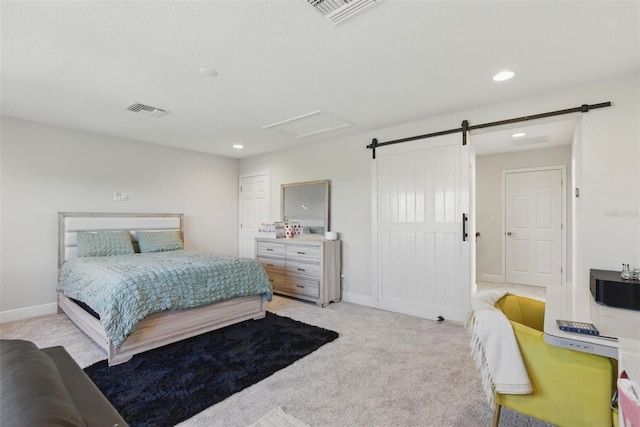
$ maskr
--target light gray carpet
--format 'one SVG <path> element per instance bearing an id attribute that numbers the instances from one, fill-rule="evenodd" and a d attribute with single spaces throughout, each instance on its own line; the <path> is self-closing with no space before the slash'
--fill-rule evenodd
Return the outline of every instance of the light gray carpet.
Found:
<path id="1" fill-rule="evenodd" d="M 331 304 L 324 308 L 296 300 L 276 296 L 267 309 L 277 314 L 336 331 L 341 335 L 338 339 L 262 381 L 234 395 L 179 425 L 184 426 L 249 426 L 277 406 L 313 427 L 330 426 L 383 426 L 460 427 L 491 426 L 493 414 L 482 391 L 480 376 L 470 356 L 468 332 L 459 324 L 446 322 L 441 323 L 343 302 Z M 0 324 L 0 338 L 18 338 L 31 340 L 41 347 L 63 345 L 80 365 L 84 367 L 105 358 L 105 354 L 63 315 L 50 315 Z M 546 424 L 503 408 L 500 427 L 540 427 Z"/>

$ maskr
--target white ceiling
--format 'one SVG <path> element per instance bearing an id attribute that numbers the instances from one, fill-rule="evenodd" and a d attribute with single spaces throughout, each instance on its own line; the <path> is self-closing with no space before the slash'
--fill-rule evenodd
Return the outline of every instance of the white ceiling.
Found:
<path id="1" fill-rule="evenodd" d="M 245 157 L 285 149 L 302 144 L 341 137 L 439 115 L 633 73 L 640 71 L 640 1 L 591 1 L 384 1 L 335 27 L 303 0 L 275 1 L 59 1 L 1 1 L 2 115 L 232 157 Z M 318 110 L 354 125 L 322 134 L 299 138 L 264 126 Z M 125 110 L 134 101 L 168 110 L 162 118 L 150 118 Z M 518 73 L 510 82 L 494 83 L 490 77 L 506 68 Z M 217 77 L 205 77 L 198 72 L 203 66 L 216 69 Z M 233 150 L 232 144 L 244 144 L 244 150 Z"/>
<path id="2" fill-rule="evenodd" d="M 538 120 L 517 124 L 488 128 L 481 131 L 472 131 L 470 138 L 475 147 L 476 154 L 481 155 L 536 149 L 548 148 L 571 144 L 580 113 L 563 116 L 559 116 L 552 119 Z M 524 133 L 524 136 L 512 136 L 517 133 Z"/>

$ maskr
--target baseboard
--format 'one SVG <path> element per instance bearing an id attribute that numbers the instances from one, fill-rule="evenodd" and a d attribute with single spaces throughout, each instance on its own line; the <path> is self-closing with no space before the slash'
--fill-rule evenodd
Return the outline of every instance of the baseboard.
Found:
<path id="1" fill-rule="evenodd" d="M 377 303 L 375 298 L 358 294 L 343 292 L 342 295 L 342 301 L 348 302 L 360 305 L 377 308 Z"/>
<path id="2" fill-rule="evenodd" d="M 33 317 L 57 313 L 57 303 L 51 303 L 47 304 L 6 311 L 0 312 L 0 323 L 1 323 Z"/>
<path id="3" fill-rule="evenodd" d="M 495 283 L 504 283 L 504 279 L 501 275 L 487 274 L 479 274 L 475 277 L 477 281 L 481 281 Z"/>

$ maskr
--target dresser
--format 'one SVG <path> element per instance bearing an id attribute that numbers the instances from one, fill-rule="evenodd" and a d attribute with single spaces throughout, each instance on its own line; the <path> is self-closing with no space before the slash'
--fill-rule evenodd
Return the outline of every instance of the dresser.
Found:
<path id="1" fill-rule="evenodd" d="M 256 238 L 256 245 L 257 260 L 263 265 L 267 273 L 274 292 L 314 302 L 319 306 L 325 307 L 330 302 L 340 301 L 341 295 L 340 276 L 341 242 L 337 240 L 333 241 L 300 238 L 288 239 Z"/>

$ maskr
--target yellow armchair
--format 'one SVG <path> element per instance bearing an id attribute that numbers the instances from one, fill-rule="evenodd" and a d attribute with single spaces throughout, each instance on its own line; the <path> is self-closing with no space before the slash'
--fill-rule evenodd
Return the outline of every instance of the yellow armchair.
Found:
<path id="1" fill-rule="evenodd" d="M 559 427 L 612 427 L 616 414 L 611 411 L 611 400 L 614 390 L 617 371 L 617 362 L 613 359 L 550 345 L 544 342 L 544 302 L 516 295 L 505 295 L 494 306 L 502 311 L 510 321 L 533 389 L 531 394 L 516 395 L 496 393 L 496 407 L 494 419 L 494 427 L 498 426 L 502 406 L 552 424 Z"/>

